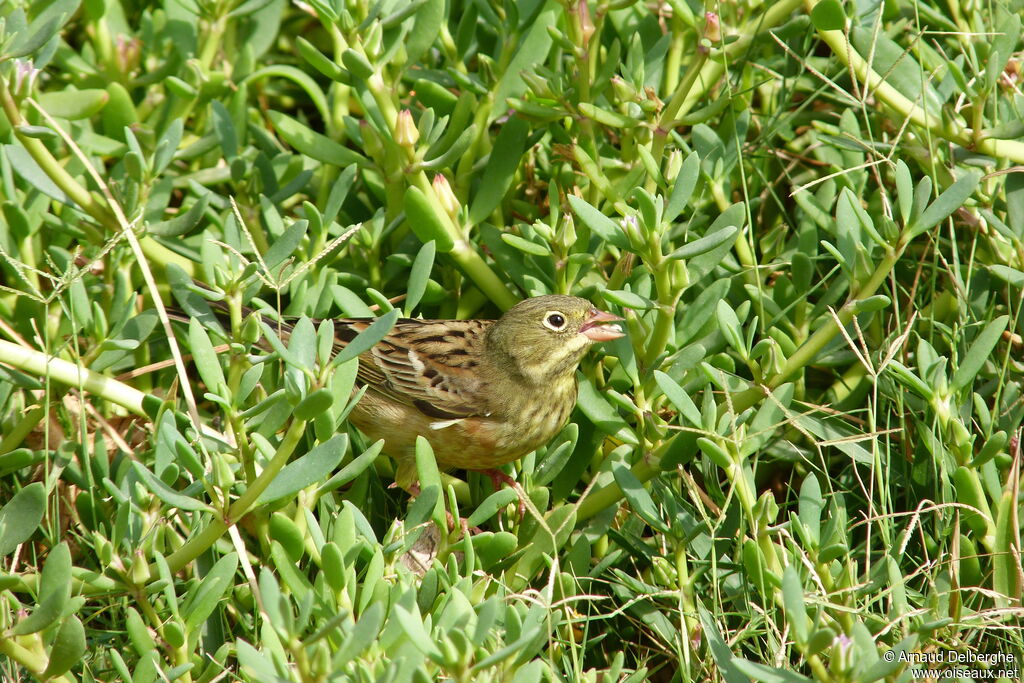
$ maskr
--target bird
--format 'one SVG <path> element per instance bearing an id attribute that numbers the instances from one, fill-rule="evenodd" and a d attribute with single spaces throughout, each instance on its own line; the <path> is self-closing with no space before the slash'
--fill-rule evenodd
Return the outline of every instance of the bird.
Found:
<path id="1" fill-rule="evenodd" d="M 527 455 L 553 438 L 565 425 L 577 400 L 576 371 L 588 347 L 623 336 L 618 316 L 598 310 L 586 299 L 561 295 L 546 295 L 525 299 L 508 310 L 497 320 L 399 320 L 382 341 L 360 356 L 357 380 L 368 388 L 349 416 L 351 423 L 372 440 L 384 439 L 383 451 L 397 462 L 396 484 L 407 491 L 415 483 L 415 438 L 421 434 L 430 444 L 439 468 L 481 471 L 500 479 L 497 468 Z M 368 322 L 345 323 L 349 334 L 360 331 Z"/>
<path id="2" fill-rule="evenodd" d="M 624 337 L 619 316 L 599 310 L 587 299 L 564 295 L 542 295 L 521 300 L 497 319 L 439 320 L 400 318 L 383 339 L 359 356 L 356 384 L 367 389 L 349 414 L 349 421 L 372 441 L 384 440 L 383 452 L 397 462 L 395 485 L 414 494 L 418 491 L 415 457 L 416 436 L 423 436 L 430 444 L 440 471 L 460 469 L 484 472 L 496 482 L 508 478 L 496 468 L 519 459 L 550 441 L 566 425 L 577 399 L 576 371 L 587 350 L 594 344 Z M 370 325 L 375 319 L 334 318 L 337 351 Z"/>

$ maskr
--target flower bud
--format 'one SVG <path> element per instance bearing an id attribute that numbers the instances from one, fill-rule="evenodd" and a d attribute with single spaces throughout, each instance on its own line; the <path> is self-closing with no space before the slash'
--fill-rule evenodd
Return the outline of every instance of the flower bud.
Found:
<path id="1" fill-rule="evenodd" d="M 134 551 L 130 573 L 131 579 L 136 586 L 143 586 L 149 583 L 151 576 L 148 563 L 140 548 Z"/>
<path id="2" fill-rule="evenodd" d="M 251 345 L 259 341 L 262 334 L 262 330 L 260 324 L 260 318 L 259 314 L 254 312 L 246 317 L 243 321 L 241 330 L 240 339 L 243 343 Z"/>
<path id="3" fill-rule="evenodd" d="M 844 634 L 840 634 L 833 640 L 831 655 L 831 660 L 837 671 L 843 673 L 851 671 L 854 663 L 853 658 L 854 653 L 853 642 L 849 637 Z"/>
<path id="4" fill-rule="evenodd" d="M 666 178 L 675 179 L 679 174 L 683 160 L 681 151 L 678 149 L 673 149 L 669 154 L 664 167 L 664 177 Z"/>
<path id="5" fill-rule="evenodd" d="M 629 102 L 634 100 L 637 95 L 636 89 L 629 83 L 618 76 L 613 76 L 610 81 L 617 100 L 619 102 Z"/>
<path id="6" fill-rule="evenodd" d="M 400 146 L 412 149 L 419 140 L 419 132 L 410 110 L 404 109 L 399 112 L 396 123 L 395 130 L 395 140 Z"/>
<path id="7" fill-rule="evenodd" d="M 631 246 L 634 250 L 641 249 L 644 245 L 644 239 L 641 233 L 638 218 L 634 215 L 628 215 L 623 218 L 622 223 L 623 230 L 626 234 L 629 240 Z"/>
<path id="8" fill-rule="evenodd" d="M 436 174 L 432 182 L 434 193 L 440 205 L 449 216 L 453 218 L 457 217 L 461 209 L 461 205 L 458 199 L 455 195 L 446 177 L 442 174 Z"/>
<path id="9" fill-rule="evenodd" d="M 384 50 L 383 41 L 383 26 L 379 20 L 375 20 L 370 24 L 369 29 L 364 32 L 362 36 L 362 41 L 367 57 L 373 60 L 377 59 L 382 55 Z"/>
<path id="10" fill-rule="evenodd" d="M 558 239 L 560 244 L 568 251 L 576 241 L 577 237 L 573 218 L 571 214 L 563 214 L 561 223 L 561 227 Z"/>
<path id="11" fill-rule="evenodd" d="M 371 158 L 378 159 L 382 157 L 384 150 L 383 144 L 375 128 L 367 120 L 362 120 L 359 124 L 364 150 Z"/>
<path id="12" fill-rule="evenodd" d="M 116 42 L 116 50 L 115 57 L 118 67 L 119 72 L 124 75 L 131 75 L 137 71 L 140 63 L 142 51 L 142 44 L 140 39 L 136 38 L 128 38 L 122 35 L 118 35 Z"/>
<path id="13" fill-rule="evenodd" d="M 547 99 L 555 99 L 548 80 L 537 74 L 525 70 L 520 77 L 527 85 L 532 92 L 539 97 Z"/>
<path id="14" fill-rule="evenodd" d="M 703 38 L 709 41 L 713 44 L 720 43 L 722 38 L 720 20 L 719 16 L 716 13 L 710 12 L 705 13 L 705 23 L 704 27 Z"/>
<path id="15" fill-rule="evenodd" d="M 15 60 L 15 67 L 13 94 L 19 97 L 31 95 L 36 78 L 41 71 L 35 68 L 31 60 Z"/>
<path id="16" fill-rule="evenodd" d="M 580 26 L 582 35 L 583 47 L 587 46 L 596 29 L 590 11 L 588 2 L 585 0 L 580 0 L 576 6 L 580 16 Z"/>

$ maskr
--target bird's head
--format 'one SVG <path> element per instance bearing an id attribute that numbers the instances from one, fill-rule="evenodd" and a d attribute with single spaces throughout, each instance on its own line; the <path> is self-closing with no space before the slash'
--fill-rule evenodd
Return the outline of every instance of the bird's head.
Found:
<path id="1" fill-rule="evenodd" d="M 534 385 L 541 385 L 554 379 L 571 377 L 588 347 L 596 342 L 609 341 L 623 336 L 624 332 L 614 322 L 623 318 L 598 310 L 591 302 L 581 298 L 561 295 L 545 295 L 524 300 L 507 311 L 488 331 L 487 344 L 515 367 L 509 368 Z"/>

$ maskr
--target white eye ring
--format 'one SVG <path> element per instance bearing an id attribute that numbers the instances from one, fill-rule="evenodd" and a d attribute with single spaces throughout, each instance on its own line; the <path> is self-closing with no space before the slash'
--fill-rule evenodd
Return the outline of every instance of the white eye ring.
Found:
<path id="1" fill-rule="evenodd" d="M 544 326 L 554 331 L 560 331 L 564 329 L 567 323 L 566 317 L 560 311 L 547 311 L 544 315 L 543 322 Z"/>

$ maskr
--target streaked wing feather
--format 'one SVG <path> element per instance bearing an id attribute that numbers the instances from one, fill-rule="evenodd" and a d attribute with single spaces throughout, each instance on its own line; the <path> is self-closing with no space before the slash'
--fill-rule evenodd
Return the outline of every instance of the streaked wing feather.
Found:
<path id="1" fill-rule="evenodd" d="M 482 390 L 478 372 L 485 333 L 492 321 L 473 320 L 459 321 L 440 321 L 400 319 L 388 335 L 374 347 L 360 356 L 358 380 L 370 389 L 391 399 L 414 407 L 429 417 L 446 420 L 489 415 L 490 407 Z M 339 338 L 348 341 L 369 325 L 367 320 L 336 320 L 336 328 Z"/>

